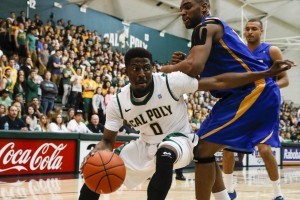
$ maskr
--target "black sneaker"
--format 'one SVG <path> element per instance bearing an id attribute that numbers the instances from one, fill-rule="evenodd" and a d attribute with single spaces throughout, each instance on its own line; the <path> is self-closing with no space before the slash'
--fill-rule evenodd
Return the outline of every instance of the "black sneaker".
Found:
<path id="1" fill-rule="evenodd" d="M 176 175 L 175 179 L 178 180 L 185 181 L 186 179 L 186 177 L 182 174 L 180 175 Z"/>
<path id="2" fill-rule="evenodd" d="M 285 199 L 281 196 L 277 196 L 277 197 L 273 199 L 275 200 L 283 200 Z"/>

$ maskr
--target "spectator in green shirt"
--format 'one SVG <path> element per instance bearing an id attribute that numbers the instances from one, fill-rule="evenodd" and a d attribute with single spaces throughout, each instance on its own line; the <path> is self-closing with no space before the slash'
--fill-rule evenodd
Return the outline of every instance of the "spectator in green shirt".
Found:
<path id="1" fill-rule="evenodd" d="M 27 105 L 28 107 L 34 97 L 38 97 L 38 89 L 39 87 L 38 82 L 36 76 L 37 78 L 36 74 L 37 75 L 35 70 L 33 69 L 31 69 L 30 72 L 27 82 L 27 88 L 26 99 Z"/>

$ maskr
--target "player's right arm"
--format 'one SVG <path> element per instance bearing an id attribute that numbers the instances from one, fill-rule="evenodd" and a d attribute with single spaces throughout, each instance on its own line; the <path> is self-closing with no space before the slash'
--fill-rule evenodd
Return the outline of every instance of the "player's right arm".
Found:
<path id="1" fill-rule="evenodd" d="M 105 128 L 104 127 L 104 131 L 102 139 L 95 147 L 93 150 L 94 150 L 94 152 L 102 150 L 108 150 L 112 151 L 113 150 L 117 135 L 118 132 L 109 130 Z"/>
<path id="2" fill-rule="evenodd" d="M 104 131 L 103 136 L 101 141 L 97 143 L 95 147 L 90 151 L 88 155 L 84 157 L 84 159 L 81 164 L 80 168 L 81 170 L 85 163 L 85 162 L 97 152 L 103 150 L 113 151 L 113 148 L 116 140 L 117 134 L 119 132 L 112 131 L 105 128 L 104 127 Z"/>
<path id="3" fill-rule="evenodd" d="M 103 150 L 112 151 L 113 151 L 114 146 L 117 136 L 119 128 L 123 125 L 123 120 L 120 113 L 118 104 L 115 95 L 108 104 L 106 112 L 106 121 L 103 136 L 101 141 L 96 144 L 95 148 L 91 150 L 89 154 L 85 157 L 81 165 L 81 169 L 82 168 L 87 159 L 95 154 L 95 152 Z"/>
<path id="4" fill-rule="evenodd" d="M 222 37 L 223 33 L 223 27 L 219 24 L 208 24 L 205 26 L 200 27 L 197 31 L 192 34 L 194 34 L 198 35 L 194 37 L 199 37 L 199 44 L 195 44 L 191 49 L 187 57 L 187 58 L 176 64 L 163 66 L 160 71 L 167 73 L 178 71 L 182 72 L 190 76 L 195 77 L 196 77 L 201 74 L 204 68 L 208 58 L 209 57 L 213 42 L 217 41 Z M 176 62 L 171 61 L 174 63 Z"/>

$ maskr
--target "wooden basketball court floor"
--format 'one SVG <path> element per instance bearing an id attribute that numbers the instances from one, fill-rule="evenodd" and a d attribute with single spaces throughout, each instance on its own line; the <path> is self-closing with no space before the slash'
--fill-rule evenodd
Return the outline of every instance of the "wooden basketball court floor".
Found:
<path id="1" fill-rule="evenodd" d="M 61 174 L 59 175 L 52 175 L 46 176 L 44 175 L 36 177 L 28 176 L 0 177 L 0 200 L 76 200 L 83 182 L 83 180 L 80 175 L 68 174 Z M 238 200 L 271 200 L 273 197 L 272 188 L 266 171 L 264 167 L 258 168 L 253 168 L 245 169 L 235 172 L 236 191 L 238 192 Z M 285 167 L 280 169 L 281 183 L 282 190 L 286 200 L 300 200 L 300 167 Z M 187 181 L 179 181 L 174 179 L 171 189 L 166 199 L 167 200 L 191 200 L 195 199 L 194 194 L 194 173 L 190 170 L 186 170 L 183 174 L 187 177 Z M 129 190 L 124 187 L 122 187 L 117 191 L 111 194 L 102 195 L 99 200 L 146 200 L 146 190 L 149 180 L 147 180 L 144 184 L 132 190 Z"/>

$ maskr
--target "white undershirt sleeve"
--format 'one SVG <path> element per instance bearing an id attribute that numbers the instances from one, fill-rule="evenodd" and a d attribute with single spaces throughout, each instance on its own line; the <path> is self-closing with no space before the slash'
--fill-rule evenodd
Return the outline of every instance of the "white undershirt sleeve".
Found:
<path id="1" fill-rule="evenodd" d="M 182 96 L 184 94 L 189 93 L 193 93 L 198 90 L 198 80 L 195 78 L 189 76 L 181 72 L 174 72 L 169 74 L 168 75 L 168 83 L 171 90 L 174 95 L 178 97 Z"/>
<path id="2" fill-rule="evenodd" d="M 121 117 L 120 110 L 118 105 L 116 96 L 114 95 L 111 100 L 108 104 L 106 110 L 106 117 L 105 128 L 111 131 L 116 131 L 116 133 L 123 124 L 123 120 Z"/>

